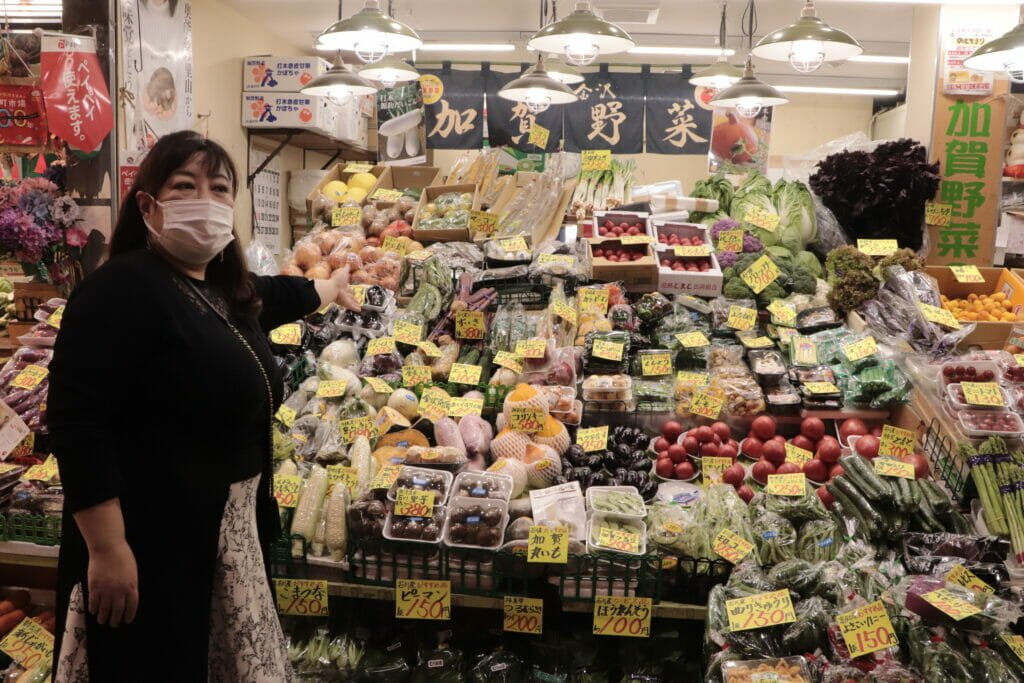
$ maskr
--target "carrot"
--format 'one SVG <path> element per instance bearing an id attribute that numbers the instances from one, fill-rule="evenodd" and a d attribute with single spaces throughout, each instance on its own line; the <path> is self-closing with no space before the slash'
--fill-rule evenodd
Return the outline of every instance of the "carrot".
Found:
<path id="1" fill-rule="evenodd" d="M 16 609 L 0 617 L 0 635 L 5 635 L 9 632 L 16 626 L 26 617 L 26 613 L 20 609 Z"/>
<path id="2" fill-rule="evenodd" d="M 0 604 L 0 617 L 17 609 L 23 610 L 28 607 L 31 601 L 31 596 L 29 592 L 25 590 L 18 590 L 13 592 L 4 600 Z"/>

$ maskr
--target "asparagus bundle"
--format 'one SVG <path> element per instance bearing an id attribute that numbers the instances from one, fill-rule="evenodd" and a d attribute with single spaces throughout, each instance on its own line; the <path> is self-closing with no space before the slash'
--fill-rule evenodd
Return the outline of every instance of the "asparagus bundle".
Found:
<path id="1" fill-rule="evenodd" d="M 976 487 L 983 506 L 983 512 L 990 534 L 1004 536 L 1009 535 L 1009 529 L 1007 525 L 992 458 L 993 448 L 990 438 L 984 442 L 977 451 L 970 443 L 960 443 L 957 447 L 957 456 L 969 465 L 971 475 Z"/>

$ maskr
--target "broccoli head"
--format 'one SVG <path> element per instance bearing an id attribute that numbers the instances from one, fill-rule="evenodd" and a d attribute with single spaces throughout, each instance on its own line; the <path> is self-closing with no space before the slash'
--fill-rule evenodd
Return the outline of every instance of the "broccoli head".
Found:
<path id="1" fill-rule="evenodd" d="M 737 273 L 741 273 L 751 266 L 755 262 L 764 254 L 758 253 L 744 253 L 737 255 L 735 262 L 735 268 Z"/>
<path id="2" fill-rule="evenodd" d="M 751 300 L 755 298 L 754 293 L 744 281 L 738 277 L 734 277 L 725 282 L 722 294 L 726 299 L 746 299 Z"/>
<path id="3" fill-rule="evenodd" d="M 727 281 L 738 278 L 738 271 L 734 265 L 731 265 L 723 268 L 723 281 Z"/>
<path id="4" fill-rule="evenodd" d="M 786 297 L 787 293 L 783 287 L 777 281 L 771 283 L 755 297 L 759 307 L 766 308 L 772 301 Z"/>
<path id="5" fill-rule="evenodd" d="M 817 288 L 817 280 L 814 274 L 802 266 L 794 265 L 790 271 L 790 287 L 793 293 L 815 295 Z"/>

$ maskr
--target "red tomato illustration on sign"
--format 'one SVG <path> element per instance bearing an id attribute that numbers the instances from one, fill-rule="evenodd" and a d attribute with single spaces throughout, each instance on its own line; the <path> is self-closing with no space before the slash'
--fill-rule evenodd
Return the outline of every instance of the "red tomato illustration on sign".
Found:
<path id="1" fill-rule="evenodd" d="M 299 118 L 304 122 L 308 122 L 312 119 L 313 113 L 308 109 L 302 109 L 299 114 Z"/>

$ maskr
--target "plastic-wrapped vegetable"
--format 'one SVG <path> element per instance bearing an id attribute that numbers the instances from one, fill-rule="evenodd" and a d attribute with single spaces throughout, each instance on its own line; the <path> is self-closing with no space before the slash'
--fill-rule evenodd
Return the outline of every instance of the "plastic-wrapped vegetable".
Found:
<path id="1" fill-rule="evenodd" d="M 1005 631 L 1008 625 L 1014 622 L 1022 616 L 1021 607 L 994 595 L 971 590 L 959 585 L 922 575 L 912 575 L 905 578 L 891 588 L 892 596 L 897 602 L 929 623 L 955 624 L 958 629 L 965 632 L 999 633 Z M 959 620 L 954 620 L 923 596 L 944 588 L 948 593 L 980 610 L 977 614 L 971 615 Z"/>
<path id="2" fill-rule="evenodd" d="M 672 504 L 655 504 L 648 507 L 648 511 L 646 519 L 649 547 L 652 545 L 662 552 L 671 555 L 689 555 L 689 549 L 684 541 L 685 537 L 684 531 L 694 523 L 692 515 L 686 508 Z"/>
<path id="3" fill-rule="evenodd" d="M 300 558 L 304 556 L 303 538 L 307 542 L 311 542 L 316 531 L 323 500 L 328 486 L 328 476 L 325 468 L 314 465 L 310 476 L 306 481 L 301 491 L 292 522 L 291 531 L 292 536 L 299 536 L 303 539 L 293 539 L 292 553 L 293 557 Z"/>
<path id="4" fill-rule="evenodd" d="M 517 683 L 523 680 L 524 674 L 524 665 L 522 659 L 512 652 L 499 648 L 494 652 L 481 656 L 470 672 L 472 683 Z"/>
<path id="5" fill-rule="evenodd" d="M 806 484 L 804 495 L 800 496 L 765 495 L 765 509 L 769 512 L 773 512 L 785 518 L 796 526 L 804 521 L 828 519 L 828 512 L 810 484 Z"/>
<path id="6" fill-rule="evenodd" d="M 792 524 L 780 515 L 767 511 L 756 513 L 752 512 L 751 527 L 754 533 L 761 561 L 767 565 L 774 565 L 785 560 L 795 559 L 796 541 L 796 532 Z"/>
<path id="7" fill-rule="evenodd" d="M 841 538 L 836 522 L 830 519 L 808 521 L 800 528 L 797 546 L 797 556 L 809 562 L 820 562 L 835 559 Z"/>
<path id="8" fill-rule="evenodd" d="M 768 572 L 768 580 L 779 588 L 787 588 L 798 593 L 803 597 L 809 597 L 813 592 L 817 584 L 821 568 L 821 564 L 813 564 L 801 559 L 795 558 L 776 563 Z"/>
<path id="9" fill-rule="evenodd" d="M 794 610 L 797 618 L 795 622 L 788 624 L 782 638 L 782 645 L 786 654 L 798 654 L 813 652 L 819 648 L 823 649 L 827 642 L 827 635 L 829 626 L 834 617 L 834 607 L 821 597 L 812 597 L 795 603 Z"/>
<path id="10" fill-rule="evenodd" d="M 460 683 L 464 680 L 462 676 L 462 653 L 446 644 L 441 644 L 437 648 L 419 652 L 419 662 L 413 672 L 412 683 L 423 683 L 427 681 L 433 681 L 439 683 Z"/>

